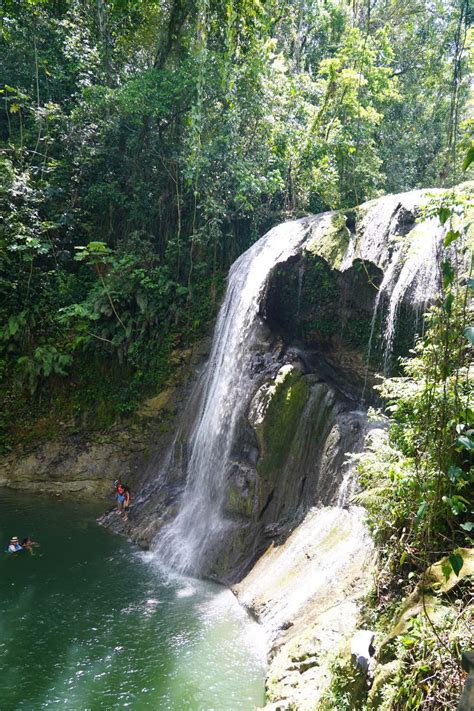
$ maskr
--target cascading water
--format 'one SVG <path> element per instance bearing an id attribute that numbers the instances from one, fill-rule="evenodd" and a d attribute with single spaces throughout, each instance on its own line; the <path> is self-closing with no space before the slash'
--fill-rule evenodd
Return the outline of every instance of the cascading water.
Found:
<path id="1" fill-rule="evenodd" d="M 367 204 L 367 209 L 356 236 L 352 239 L 344 259 L 343 268 L 348 268 L 355 256 L 372 262 L 384 269 L 384 276 L 376 297 L 368 345 L 367 364 L 363 396 L 366 388 L 368 368 L 372 349 L 375 329 L 380 311 L 383 310 L 384 321 L 382 333 L 383 347 L 383 372 L 389 374 L 393 365 L 393 352 L 398 316 L 402 302 L 408 296 L 417 321 L 438 291 L 440 279 L 439 260 L 445 229 L 434 218 L 410 225 L 411 229 L 405 232 L 402 216 L 411 215 L 413 221 L 419 205 L 428 199 L 420 190 L 401 195 L 390 195 Z"/>
<path id="2" fill-rule="evenodd" d="M 186 486 L 176 518 L 161 532 L 155 549 L 160 558 L 179 571 L 198 573 L 213 542 L 224 536 L 229 523 L 223 516 L 222 507 L 225 491 L 226 473 L 237 423 L 252 394 L 253 386 L 249 372 L 258 329 L 261 297 L 271 271 L 276 264 L 289 258 L 306 238 L 311 227 L 320 218 L 310 218 L 283 224 L 273 229 L 240 257 L 231 268 L 226 295 L 217 320 L 210 357 L 203 377 L 199 385 L 203 394 L 199 412 L 189 438 Z"/>
<path id="3" fill-rule="evenodd" d="M 370 332 L 367 349 L 367 356 L 364 381 L 361 398 L 361 403 L 364 403 L 364 399 L 367 387 L 369 368 L 375 330 L 380 305 L 382 298 L 385 294 L 389 284 L 393 283 L 393 275 L 398 262 L 392 262 L 385 273 L 382 281 L 378 289 L 374 305 L 373 313 L 370 326 Z"/>
<path id="4" fill-rule="evenodd" d="M 325 382 L 325 375 L 311 376 L 297 352 L 274 357 L 266 349 L 275 337 L 265 309 L 270 276 L 277 264 L 296 265 L 293 297 L 298 319 L 305 306 L 306 268 L 300 256 L 331 236 L 333 212 L 283 224 L 271 230 L 238 259 L 230 270 L 227 292 L 217 320 L 209 360 L 185 408 L 182 425 L 161 471 L 143 501 L 170 484 L 174 492 L 166 515 L 173 517 L 161 526 L 153 545 L 159 560 L 181 572 L 199 574 L 214 571 L 214 560 L 224 560 L 217 575 L 233 579 L 237 570 L 244 570 L 281 524 L 288 525 L 316 503 L 345 505 L 354 485 L 350 468 L 344 466 L 345 453 L 361 449 L 364 432 L 364 413 L 353 415 L 360 399 Z M 386 369 L 390 368 L 397 336 L 397 321 L 402 303 L 408 304 L 413 317 L 435 296 L 439 281 L 439 257 L 444 230 L 431 221 L 414 224 L 418 206 L 428 199 L 420 190 L 403 195 L 389 196 L 363 205 L 358 213 L 357 232 L 351 235 L 338 274 L 353 270 L 354 259 L 370 263 L 384 273 L 373 303 L 364 390 L 366 386 L 371 350 L 376 342 Z M 256 437 L 258 425 L 249 415 L 252 401 L 259 388 L 273 387 L 276 372 L 293 357 L 299 362 L 291 377 L 306 399 L 301 405 L 297 427 L 285 450 L 286 463 L 268 466 L 267 451 L 260 441 L 257 451 L 258 462 L 241 459 L 246 426 Z M 250 488 L 235 489 L 237 499 L 249 499 L 244 515 L 230 503 L 229 488 L 245 482 L 246 471 L 250 471 Z M 176 507 L 174 501 L 182 479 L 186 482 Z M 321 413 L 312 405 L 323 392 Z M 232 547 L 240 534 L 239 550 Z"/>
<path id="5" fill-rule="evenodd" d="M 397 280 L 388 286 L 391 290 L 384 337 L 385 341 L 383 370 L 386 375 L 391 369 L 397 318 L 401 303 L 408 291 L 413 290 L 410 295 L 412 308 L 416 311 L 425 310 L 429 300 L 433 298 L 437 291 L 439 283 L 438 253 L 444 232 L 443 228 L 438 225 L 436 220 L 432 219 L 417 225 L 410 233 L 407 254 L 402 254 L 403 248 L 398 255 L 397 263 L 402 263 Z"/>

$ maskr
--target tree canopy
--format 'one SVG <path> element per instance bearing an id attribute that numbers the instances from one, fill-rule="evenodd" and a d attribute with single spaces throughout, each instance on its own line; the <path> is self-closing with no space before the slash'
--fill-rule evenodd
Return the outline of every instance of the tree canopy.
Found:
<path id="1" fill-rule="evenodd" d="M 69 372 L 74 383 L 68 416 L 72 422 L 98 398 L 103 404 L 102 424 L 131 407 L 148 388 L 156 386 L 166 372 L 168 351 L 199 336 L 213 316 L 227 267 L 264 230 L 287 215 L 347 207 L 386 192 L 425 186 L 449 186 L 459 180 L 463 140 L 472 125 L 467 119 L 468 83 L 466 40 L 472 10 L 466 0 L 223 0 L 3 0 L 0 30 L 0 369 L 2 380 L 4 447 L 9 444 L 18 421 L 28 422 L 32 398 L 41 410 L 63 411 L 62 376 Z"/>

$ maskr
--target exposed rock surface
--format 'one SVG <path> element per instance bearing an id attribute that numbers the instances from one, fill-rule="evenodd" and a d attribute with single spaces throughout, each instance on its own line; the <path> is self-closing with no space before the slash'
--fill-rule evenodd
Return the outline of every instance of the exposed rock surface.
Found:
<path id="1" fill-rule="evenodd" d="M 87 438 L 79 436 L 66 436 L 61 440 L 42 443 L 28 450 L 19 448 L 0 459 L 0 486 L 16 489 L 63 494 L 73 493 L 82 496 L 110 496 L 114 478 L 121 478 L 130 484 L 135 493 L 151 472 L 155 473 L 155 463 L 168 452 L 176 423 L 177 416 L 189 394 L 192 383 L 208 352 L 208 342 L 206 338 L 192 350 L 175 353 L 176 369 L 168 387 L 156 396 L 146 401 L 135 415 L 104 433 L 99 433 Z"/>
<path id="2" fill-rule="evenodd" d="M 12 454 L 4 458 L 0 463 L 0 486 L 41 492 L 60 493 L 79 493 L 83 495 L 106 495 L 110 490 L 112 479 L 121 476 L 130 477 L 134 467 L 133 463 L 134 457 L 133 447 L 137 445 L 120 432 L 120 441 L 111 443 L 106 442 L 78 441 L 67 439 L 63 441 L 48 442 L 25 455 Z M 115 431 L 114 435 L 118 438 L 119 434 Z"/>
<path id="3" fill-rule="evenodd" d="M 267 708 L 294 709 L 309 711 L 318 708 L 317 704 L 329 681 L 329 662 L 335 655 L 342 641 L 349 639 L 357 626 L 360 600 L 367 591 L 374 558 L 373 545 L 362 521 L 363 511 L 357 508 L 345 509 L 333 507 L 312 509 L 284 543 L 272 545 L 259 560 L 249 573 L 234 589 L 240 601 L 255 614 L 263 625 L 271 641 L 270 664 L 267 680 Z"/>

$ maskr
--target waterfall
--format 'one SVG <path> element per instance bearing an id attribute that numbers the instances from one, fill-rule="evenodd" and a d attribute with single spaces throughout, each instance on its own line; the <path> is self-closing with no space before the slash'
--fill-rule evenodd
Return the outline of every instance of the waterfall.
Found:
<path id="1" fill-rule="evenodd" d="M 230 271 L 226 295 L 217 320 L 209 360 L 199 386 L 202 393 L 198 413 L 189 437 L 186 486 L 176 518 L 161 531 L 155 550 L 160 558 L 181 572 L 199 573 L 212 545 L 225 534 L 230 522 L 224 518 L 222 510 L 226 484 L 226 474 L 237 424 L 253 393 L 251 370 L 252 355 L 258 340 L 259 311 L 261 299 L 269 274 L 276 264 L 289 258 L 304 241 L 319 218 L 305 218 L 277 226 L 245 252 L 233 265 Z"/>
<path id="2" fill-rule="evenodd" d="M 283 516 L 287 522 L 316 502 L 345 504 L 354 485 L 351 469 L 344 465 L 345 454 L 362 446 L 364 413 L 351 413 L 330 385 L 306 378 L 308 400 L 300 416 L 300 424 L 287 455 L 288 463 L 279 473 L 281 482 L 259 485 L 259 518 L 250 517 L 244 524 L 226 510 L 228 489 L 234 467 L 239 465 L 239 455 L 235 448 L 244 427 L 251 424 L 247 418 L 252 400 L 262 384 L 262 377 L 274 377 L 270 371 L 264 376 L 259 375 L 262 363 L 271 366 L 272 357 L 265 353 L 268 324 L 264 323 L 261 313 L 271 273 L 276 265 L 326 242 L 332 233 L 332 212 L 316 216 L 285 223 L 274 228 L 243 254 L 231 267 L 226 294 L 217 319 L 209 359 L 186 405 L 173 448 L 155 482 L 187 481 L 178 502 L 168 506 L 167 515 L 171 517 L 161 527 L 153 548 L 159 560 L 180 572 L 198 575 L 212 568 L 213 556 L 231 547 L 243 524 L 262 544 L 257 531 L 263 512 L 268 516 L 269 532 Z M 372 312 L 363 398 L 367 384 L 370 355 L 376 339 L 381 342 L 383 366 L 387 371 L 391 368 L 398 329 L 397 323 L 402 303 L 408 304 L 414 319 L 436 295 L 440 279 L 439 260 L 444 230 L 432 220 L 415 223 L 418 206 L 428 199 L 425 193 L 414 191 L 405 195 L 389 196 L 369 202 L 359 208 L 356 233 L 352 234 L 340 267 L 341 272 L 352 268 L 355 258 L 369 262 L 384 272 Z M 302 309 L 305 262 L 299 264 L 294 284 L 297 313 Z M 322 404 L 317 412 L 313 405 L 321 394 Z M 382 333 L 376 332 L 379 322 L 382 326 Z M 247 538 L 244 544 L 251 547 L 251 539 Z"/>
<path id="3" fill-rule="evenodd" d="M 393 366 L 393 353 L 398 317 L 402 302 L 408 297 L 412 309 L 417 316 L 425 311 L 438 292 L 440 282 L 439 257 L 446 228 L 442 227 L 436 219 L 430 219 L 414 224 L 415 215 L 420 204 L 427 201 L 428 197 L 423 191 L 414 191 L 401 195 L 391 195 L 366 203 L 362 208 L 364 213 L 356 235 L 352 238 L 343 261 L 343 269 L 348 269 L 355 257 L 370 261 L 384 270 L 384 276 L 375 300 L 368 345 L 367 362 L 363 397 L 365 393 L 370 358 L 373 345 L 374 332 L 379 314 L 382 309 L 383 323 L 381 336 L 383 345 L 383 372 L 388 376 Z M 410 215 L 409 230 L 402 219 Z"/>
<path id="4" fill-rule="evenodd" d="M 439 274 L 437 254 L 440 240 L 444 232 L 435 219 L 431 219 L 417 225 L 409 234 L 406 254 L 402 248 L 397 255 L 397 264 L 402 264 L 397 279 L 392 281 L 387 288 L 390 294 L 384 337 L 385 343 L 383 369 L 385 374 L 389 374 L 391 369 L 397 318 L 400 306 L 407 293 L 411 290 L 410 299 L 414 311 L 424 310 L 437 291 L 439 283 Z"/>
<path id="5" fill-rule="evenodd" d="M 363 388 L 361 398 L 361 403 L 363 404 L 367 386 L 368 376 L 374 336 L 380 304 L 389 284 L 393 283 L 393 276 L 397 262 L 392 262 L 384 275 L 381 283 L 378 289 L 374 304 L 373 312 L 370 327 L 370 331 L 367 349 L 366 364 Z"/>

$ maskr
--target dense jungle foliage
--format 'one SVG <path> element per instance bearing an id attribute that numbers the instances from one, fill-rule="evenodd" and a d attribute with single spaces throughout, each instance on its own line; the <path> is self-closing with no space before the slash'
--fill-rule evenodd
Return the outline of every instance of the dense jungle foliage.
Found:
<path id="1" fill-rule="evenodd" d="M 470 8 L 468 0 L 265 0 L 2 0 L 0 26 L 0 361 L 1 392 L 0 441 L 2 449 L 65 429 L 104 427 L 131 409 L 166 377 L 172 350 L 193 343 L 213 317 L 228 265 L 270 225 L 288 215 L 354 205 L 382 193 L 420 186 L 448 186 L 458 182 L 467 128 L 468 81 L 465 50 Z"/>

